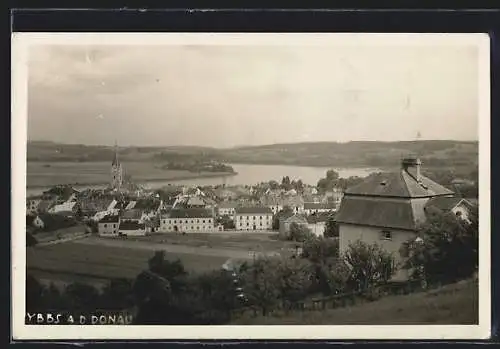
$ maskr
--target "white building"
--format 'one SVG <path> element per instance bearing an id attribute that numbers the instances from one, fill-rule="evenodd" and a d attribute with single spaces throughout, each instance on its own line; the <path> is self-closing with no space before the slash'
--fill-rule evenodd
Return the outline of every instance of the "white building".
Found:
<path id="1" fill-rule="evenodd" d="M 98 222 L 98 234 L 101 236 L 118 236 L 119 234 L 119 229 L 120 221 L 119 216 L 115 215 L 116 216 L 107 216 L 102 219 Z"/>
<path id="2" fill-rule="evenodd" d="M 38 207 L 42 200 L 41 196 L 33 196 L 35 197 L 31 197 L 27 198 L 26 203 L 26 210 L 28 214 L 32 213 L 30 214 L 37 213 L 38 211 Z"/>
<path id="3" fill-rule="evenodd" d="M 77 202 L 71 201 L 67 201 L 61 204 L 58 204 L 49 209 L 48 212 L 51 213 L 71 212 L 72 212 L 75 207 L 76 203 Z"/>
<path id="4" fill-rule="evenodd" d="M 160 230 L 163 232 L 184 232 L 188 233 L 199 232 L 208 232 L 216 230 L 215 225 L 214 218 L 212 214 L 209 210 L 200 208 L 189 208 L 187 209 L 173 209 L 165 216 L 161 217 L 160 226 Z"/>
<path id="5" fill-rule="evenodd" d="M 270 208 L 266 207 L 255 207 L 240 207 L 236 208 L 235 213 L 235 219 L 234 219 L 236 230 L 272 230 L 273 214 Z"/>
<path id="6" fill-rule="evenodd" d="M 234 217 L 236 206 L 237 208 L 237 203 L 233 202 L 221 202 L 217 207 L 217 211 L 219 216 L 227 216 Z"/>

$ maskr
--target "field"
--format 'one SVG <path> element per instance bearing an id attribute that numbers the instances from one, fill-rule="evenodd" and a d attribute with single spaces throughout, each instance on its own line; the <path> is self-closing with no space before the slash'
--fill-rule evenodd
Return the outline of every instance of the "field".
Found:
<path id="1" fill-rule="evenodd" d="M 27 164 L 27 187 L 42 187 L 66 184 L 78 185 L 104 184 L 109 183 L 110 179 L 110 171 L 111 161 L 105 162 L 33 162 L 29 161 Z M 122 162 L 125 173 L 131 176 L 135 182 L 185 179 L 203 177 L 224 175 L 226 173 L 206 172 L 196 173 L 185 170 L 167 170 L 159 168 L 160 165 L 152 162 L 132 162 Z"/>
<path id="2" fill-rule="evenodd" d="M 53 245 L 27 248 L 27 262 L 28 272 L 43 280 L 54 280 L 66 282 L 82 281 L 97 285 L 105 283 L 113 277 L 135 278 L 139 273 L 147 268 L 147 262 L 157 250 L 165 251 L 167 259 L 172 260 L 179 258 L 190 273 L 200 273 L 220 268 L 229 259 L 250 260 L 254 257 L 248 251 L 289 253 L 285 249 L 291 245 L 272 239 L 270 234 L 220 234 L 215 235 L 203 234 L 190 235 L 186 236 L 171 234 L 164 234 L 147 237 L 129 238 L 125 239 L 90 237 Z"/>
<path id="3" fill-rule="evenodd" d="M 473 281 L 463 281 L 463 282 L 447 286 L 431 291 L 398 296 L 388 296 L 378 301 L 342 308 L 319 311 L 296 312 L 281 316 L 257 317 L 245 317 L 235 320 L 231 325 L 347 325 L 413 325 L 424 324 L 445 325 L 454 324 L 458 325 L 473 324 L 478 324 L 478 284 Z"/>

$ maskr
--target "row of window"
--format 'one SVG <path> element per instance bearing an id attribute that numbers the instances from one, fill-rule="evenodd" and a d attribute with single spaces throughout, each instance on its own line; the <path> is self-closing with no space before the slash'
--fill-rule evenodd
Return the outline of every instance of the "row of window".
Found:
<path id="1" fill-rule="evenodd" d="M 112 224 L 112 227 L 115 228 L 116 228 L 116 225 L 118 224 Z M 107 224 L 104 224 L 104 228 L 107 228 Z M 111 228 L 111 223 L 110 226 Z"/>
<path id="2" fill-rule="evenodd" d="M 192 226 L 190 227 L 185 227 L 186 229 L 194 231 L 195 230 L 211 230 L 215 228 L 212 226 Z M 169 226 L 165 229 L 168 231 L 176 231 L 177 226 Z"/>
<path id="3" fill-rule="evenodd" d="M 203 219 L 202 222 L 203 223 L 212 223 L 212 219 L 208 219 L 208 220 Z M 186 219 L 185 221 L 181 220 L 179 220 L 178 224 L 185 223 L 190 223 L 188 222 L 190 221 Z M 196 219 L 196 223 L 200 223 L 200 219 Z M 163 224 L 167 224 L 167 220 L 163 220 Z M 177 220 L 173 220 L 173 224 L 177 224 Z M 190 222 L 191 223 L 195 223 L 195 221 L 193 218 Z"/>
<path id="4" fill-rule="evenodd" d="M 242 221 L 243 217 L 246 217 L 246 220 L 249 220 L 250 219 L 249 216 L 239 216 L 239 220 L 240 218 Z M 271 219 L 271 216 L 266 216 L 268 220 Z M 257 219 L 256 216 L 253 216 L 253 220 L 256 220 Z M 263 218 L 263 216 L 259 216 L 259 219 L 262 220 Z"/>
<path id="5" fill-rule="evenodd" d="M 241 221 L 239 224 L 240 227 L 244 225 L 243 224 Z M 250 226 L 249 221 L 248 223 L 247 221 L 246 226 Z M 259 225 L 262 226 L 263 226 L 263 224 L 261 221 Z M 252 224 L 255 225 L 257 224 Z"/>

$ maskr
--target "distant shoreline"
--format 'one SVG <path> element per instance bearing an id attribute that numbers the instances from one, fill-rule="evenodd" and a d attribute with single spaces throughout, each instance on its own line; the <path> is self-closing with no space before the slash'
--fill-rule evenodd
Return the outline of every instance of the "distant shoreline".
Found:
<path id="1" fill-rule="evenodd" d="M 140 186 L 145 184 L 152 183 L 162 182 L 177 181 L 195 179 L 211 178 L 216 177 L 230 177 L 235 176 L 239 173 L 235 172 L 219 172 L 215 173 L 207 173 L 198 175 L 188 176 L 176 176 L 168 178 L 155 178 L 144 180 L 137 180 L 135 184 Z M 29 189 L 41 189 L 53 187 L 58 186 L 97 186 L 106 185 L 110 182 L 77 182 L 75 183 L 60 184 L 48 185 L 27 185 L 26 188 Z"/>

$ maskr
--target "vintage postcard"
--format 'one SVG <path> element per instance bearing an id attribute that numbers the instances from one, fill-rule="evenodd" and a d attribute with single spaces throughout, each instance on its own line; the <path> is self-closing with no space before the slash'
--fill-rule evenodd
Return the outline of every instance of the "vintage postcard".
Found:
<path id="1" fill-rule="evenodd" d="M 141 339 L 187 340 L 192 339 L 482 339 L 490 335 L 490 86 L 489 37 L 481 34 L 180 34 L 14 33 L 12 39 L 12 208 L 12 290 L 13 338 L 18 340 Z"/>

